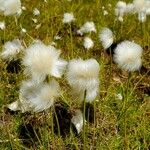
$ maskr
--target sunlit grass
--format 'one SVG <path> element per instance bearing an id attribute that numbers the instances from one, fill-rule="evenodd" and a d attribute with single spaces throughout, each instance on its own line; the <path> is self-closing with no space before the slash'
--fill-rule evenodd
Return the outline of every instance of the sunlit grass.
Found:
<path id="1" fill-rule="evenodd" d="M 114 11 L 114 7 L 117 1 L 87 0 L 80 0 L 69 2 L 66 0 L 55 0 L 45 3 L 39 0 L 31 2 L 27 0 L 23 0 L 21 4 L 27 8 L 17 20 L 17 26 L 14 17 L 8 17 L 0 16 L 0 20 L 6 23 L 6 30 L 0 30 L 0 47 L 2 48 L 4 42 L 18 38 L 22 40 L 25 47 L 29 45 L 34 39 L 39 39 L 45 43 L 49 44 L 54 41 L 57 43 L 56 47 L 62 49 L 62 57 L 67 60 L 71 60 L 73 58 L 95 58 L 99 63 L 101 68 L 100 73 L 100 96 L 94 101 L 95 119 L 94 123 L 85 123 L 84 131 L 83 131 L 77 136 L 71 131 L 66 137 L 62 137 L 58 134 L 54 134 L 52 108 L 45 112 L 34 114 L 27 113 L 23 114 L 17 113 L 11 114 L 3 107 L 18 99 L 20 85 L 25 77 L 22 72 L 18 74 L 11 74 L 6 71 L 6 63 L 0 60 L 0 69 L 1 73 L 0 80 L 0 134 L 0 149 L 4 150 L 7 149 L 81 149 L 94 149 L 103 150 L 107 149 L 111 150 L 130 149 L 150 149 L 150 96 L 139 87 L 147 88 L 150 82 L 149 73 L 145 73 L 141 74 L 137 72 L 133 73 L 127 86 L 127 80 L 128 76 L 127 72 L 121 71 L 116 64 L 111 64 L 111 74 L 110 71 L 110 58 L 106 55 L 98 38 L 98 33 L 87 34 L 94 42 L 94 48 L 87 51 L 83 46 L 83 37 L 74 36 L 70 29 L 71 27 L 62 23 L 63 14 L 67 12 L 73 12 L 76 19 L 74 23 L 77 27 L 81 26 L 87 21 L 93 21 L 95 24 L 98 32 L 105 26 L 106 26 L 112 29 L 116 36 L 116 41 L 127 39 L 128 40 L 133 40 L 144 48 L 143 57 L 143 64 L 147 69 L 150 65 L 150 55 L 149 51 L 150 43 L 150 25 L 149 27 L 150 17 L 143 25 L 138 22 L 137 16 L 133 15 L 125 16 L 123 24 L 115 20 Z M 62 89 L 61 100 L 65 102 L 70 108 L 72 111 L 77 108 L 81 107 L 79 102 L 76 102 L 76 98 L 71 95 L 71 90 L 64 77 L 58 80 Z M 23 144 L 24 140 L 19 137 L 19 129 L 20 125 L 29 123 L 33 121 L 36 140 L 26 145 Z M 41 14 L 35 17 L 33 15 L 33 10 L 35 7 L 39 9 Z M 102 6 L 110 13 L 106 16 L 103 15 Z M 57 35 L 62 36 L 62 39 L 57 41 L 53 37 Z M 28 33 L 21 34 L 21 28 L 25 28 Z M 36 18 L 39 22 L 36 24 L 32 22 L 32 18 Z M 34 29 L 38 23 L 42 25 L 39 29 Z M 116 95 L 120 94 L 124 97 L 120 100 Z M 107 6 L 110 3 L 112 7 Z"/>

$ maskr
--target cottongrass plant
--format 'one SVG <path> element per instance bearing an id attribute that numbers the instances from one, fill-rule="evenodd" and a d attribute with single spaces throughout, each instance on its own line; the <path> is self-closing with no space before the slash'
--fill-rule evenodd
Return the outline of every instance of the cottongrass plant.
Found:
<path id="1" fill-rule="evenodd" d="M 35 112 L 40 112 L 49 108 L 53 105 L 56 98 L 59 97 L 60 92 L 60 88 L 58 82 L 54 81 L 56 80 L 52 80 L 48 83 L 45 83 L 35 84 L 35 82 L 28 80 L 30 81 L 24 81 L 21 86 L 20 89 L 19 96 L 19 100 L 16 101 L 8 105 L 8 108 L 13 111 L 17 111 L 18 110 L 22 112 L 23 113 L 28 111 Z"/>
<path id="2" fill-rule="evenodd" d="M 126 123 L 127 115 L 126 117 L 127 111 L 127 106 L 128 98 L 130 95 L 129 90 L 130 92 L 130 86 L 129 86 L 131 78 L 131 72 L 133 71 L 140 70 L 141 66 L 142 66 L 142 62 L 141 58 L 143 49 L 142 48 L 141 46 L 133 42 L 129 41 L 124 41 L 117 45 L 117 46 L 114 52 L 114 57 L 113 55 L 114 60 L 118 65 L 120 68 L 126 71 L 128 71 L 128 76 L 126 84 L 126 91 L 125 95 L 121 112 L 121 116 L 120 114 L 121 117 L 123 113 L 124 115 L 124 141 L 125 149 L 128 149 L 128 145 L 127 128 L 127 121 Z"/>
<path id="3" fill-rule="evenodd" d="M 64 71 L 67 64 L 67 62 L 59 57 L 61 53 L 61 51 L 50 45 L 45 45 L 45 44 L 41 42 L 37 42 L 32 44 L 26 49 L 24 58 L 23 59 L 23 64 L 26 68 L 25 69 L 25 74 L 26 74 L 32 77 L 33 80 L 39 83 L 39 82 L 43 82 L 45 80 L 46 76 L 51 76 L 59 78 L 62 76 L 63 72 Z"/>
<path id="4" fill-rule="evenodd" d="M 70 61 L 68 65 L 68 68 L 66 76 L 68 82 L 72 89 L 72 90 L 76 97 L 78 97 L 83 103 L 83 134 L 84 148 L 85 150 L 86 143 L 85 126 L 85 118 L 86 104 L 87 102 L 90 103 L 94 101 L 97 96 L 99 92 L 99 75 L 100 67 L 98 62 L 94 59 L 89 59 L 85 60 L 79 59 L 74 59 Z M 81 127 L 81 122 L 80 125 Z M 80 117 L 81 119 L 81 116 Z"/>

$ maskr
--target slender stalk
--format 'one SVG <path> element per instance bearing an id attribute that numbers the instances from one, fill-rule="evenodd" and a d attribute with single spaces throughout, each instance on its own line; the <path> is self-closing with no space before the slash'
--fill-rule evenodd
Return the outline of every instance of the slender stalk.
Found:
<path id="1" fill-rule="evenodd" d="M 18 20 L 16 16 L 14 16 L 16 26 L 18 26 Z"/>
<path id="2" fill-rule="evenodd" d="M 54 131 L 54 127 L 53 114 L 52 110 L 54 109 L 51 109 L 51 121 L 52 133 L 52 144 L 54 148 L 55 146 L 54 140 L 55 136 Z"/>
<path id="3" fill-rule="evenodd" d="M 58 136 L 60 137 L 61 136 L 60 131 L 59 121 L 57 115 L 55 108 L 54 106 L 53 109 L 56 120 L 56 122 L 58 129 Z"/>
<path id="4" fill-rule="evenodd" d="M 94 128 L 96 129 L 96 102 L 94 100 Z M 93 146 L 95 143 L 96 130 L 95 129 L 94 131 L 93 138 L 94 136 L 93 140 L 94 138 L 93 142 Z"/>
<path id="5" fill-rule="evenodd" d="M 72 30 L 71 23 L 70 25 L 70 29 L 69 27 L 70 31 L 70 37 L 71 49 L 71 55 L 73 59 L 73 43 Z"/>
<path id="6" fill-rule="evenodd" d="M 84 93 L 83 107 L 83 138 L 84 144 L 83 142 L 84 146 L 83 149 L 85 150 L 86 148 L 86 141 L 85 128 L 85 116 L 86 102 L 86 89 Z"/>
<path id="7" fill-rule="evenodd" d="M 128 144 L 127 133 L 127 112 L 126 108 L 127 110 L 126 106 L 128 101 L 129 94 L 129 90 L 130 86 L 128 85 L 130 85 L 131 73 L 130 71 L 128 74 L 128 76 L 126 88 L 126 94 L 123 105 L 124 119 L 124 142 L 125 150 L 129 149 L 128 148 Z"/>

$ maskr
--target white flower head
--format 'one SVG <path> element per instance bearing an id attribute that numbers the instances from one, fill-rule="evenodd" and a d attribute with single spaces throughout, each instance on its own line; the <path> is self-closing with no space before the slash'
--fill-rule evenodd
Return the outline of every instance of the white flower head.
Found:
<path id="1" fill-rule="evenodd" d="M 146 9 L 146 15 L 150 15 L 150 7 Z"/>
<path id="2" fill-rule="evenodd" d="M 142 64 L 141 55 L 142 57 L 142 51 L 143 51 L 141 46 L 133 42 L 129 41 L 125 41 L 121 42 L 121 43 L 117 45 L 116 49 L 114 51 L 114 59 L 115 63 L 117 63 L 119 67 L 125 70 L 130 71 L 134 71 L 139 70 Z"/>
<path id="3" fill-rule="evenodd" d="M 135 13 L 135 7 L 133 3 L 128 3 L 126 6 L 126 13 Z"/>
<path id="4" fill-rule="evenodd" d="M 54 38 L 54 40 L 61 40 L 63 38 L 61 36 L 57 35 L 55 35 Z"/>
<path id="5" fill-rule="evenodd" d="M 36 16 L 40 15 L 40 11 L 36 8 L 34 8 L 33 11 L 33 15 Z"/>
<path id="6" fill-rule="evenodd" d="M 60 78 L 63 73 L 64 70 L 66 65 L 67 65 L 67 62 L 59 58 L 60 54 L 60 50 L 58 50 L 54 47 L 49 45 L 49 46 L 46 45 L 41 42 L 37 42 L 32 44 L 26 49 L 25 57 L 23 59 L 23 65 L 27 66 L 26 67 L 25 72 L 26 73 L 32 76 L 33 80 L 35 80 L 38 82 L 40 82 L 44 80 L 47 75 L 49 75 Z"/>
<path id="7" fill-rule="evenodd" d="M 21 6 L 21 1 L 19 0 L 1 0 L 0 3 L 0 11 L 4 13 L 5 16 L 16 15 L 17 14 L 21 14 L 21 9 L 22 11 Z"/>
<path id="8" fill-rule="evenodd" d="M 103 10 L 103 14 L 104 16 L 108 15 L 108 11 L 107 10 Z"/>
<path id="9" fill-rule="evenodd" d="M 2 54 L 1 52 L 1 57 L 4 59 L 9 59 L 10 60 L 16 57 L 17 54 L 22 50 L 23 50 L 24 47 L 22 45 L 19 39 L 14 39 L 13 41 L 9 41 L 4 44 Z"/>
<path id="10" fill-rule="evenodd" d="M 25 11 L 27 9 L 25 8 L 27 7 L 23 6 L 20 8 Z"/>
<path id="11" fill-rule="evenodd" d="M 102 7 L 103 11 L 105 8 L 103 5 Z"/>
<path id="12" fill-rule="evenodd" d="M 81 111 L 80 110 L 76 110 L 75 114 L 72 118 L 71 121 L 74 125 L 76 129 L 78 134 L 82 131 L 83 125 L 83 115 Z"/>
<path id="13" fill-rule="evenodd" d="M 109 3 L 108 6 L 111 7 L 112 7 L 112 4 Z"/>
<path id="14" fill-rule="evenodd" d="M 38 21 L 36 18 L 32 18 L 32 21 L 36 24 Z"/>
<path id="15" fill-rule="evenodd" d="M 84 40 L 84 44 L 83 44 L 86 49 L 88 49 L 93 48 L 94 44 L 94 43 L 91 38 L 87 37 L 85 37 Z"/>
<path id="16" fill-rule="evenodd" d="M 22 28 L 20 32 L 22 34 L 26 33 L 28 31 L 24 28 Z"/>
<path id="17" fill-rule="evenodd" d="M 21 86 L 19 96 L 19 100 L 12 103 L 8 105 L 8 108 L 14 111 L 19 110 L 23 113 L 27 111 L 40 112 L 49 108 L 52 106 L 56 98 L 59 97 L 60 92 L 60 88 L 58 83 L 54 80 L 53 79 L 50 83 L 46 83 L 36 84 L 32 81 L 24 81 Z"/>
<path id="18" fill-rule="evenodd" d="M 110 28 L 104 27 L 100 33 L 99 36 L 99 38 L 102 43 L 103 48 L 106 49 L 110 47 L 113 43 L 113 34 L 111 30 L 109 29 Z"/>
<path id="19" fill-rule="evenodd" d="M 39 23 L 41 24 L 37 24 L 35 27 L 36 30 L 38 30 L 41 26 L 43 24 Z"/>
<path id="20" fill-rule="evenodd" d="M 83 60 L 81 59 L 74 59 L 69 62 L 67 73 L 67 80 L 69 84 L 72 88 L 73 92 L 76 93 L 77 96 L 79 96 L 80 100 L 83 100 L 85 91 L 86 91 L 86 101 L 88 102 L 92 102 L 96 97 L 99 92 L 99 72 L 100 68 L 98 62 L 94 59 Z"/>
<path id="21" fill-rule="evenodd" d="M 145 1 L 146 13 L 148 15 L 150 15 L 150 0 L 146 0 L 148 1 Z"/>
<path id="22" fill-rule="evenodd" d="M 117 99 L 122 100 L 123 98 L 122 94 L 121 93 L 117 93 L 119 94 L 116 94 Z"/>
<path id="23" fill-rule="evenodd" d="M 126 11 L 126 3 L 122 1 L 118 1 L 117 5 L 116 3 L 115 13 L 119 20 L 119 21 L 123 21 L 123 17 Z"/>
<path id="24" fill-rule="evenodd" d="M 70 23 L 74 21 L 75 19 L 73 13 L 65 13 L 63 19 L 63 23 Z"/>
<path id="25" fill-rule="evenodd" d="M 146 7 L 145 8 L 146 4 L 146 0 L 133 0 L 133 3 L 135 11 L 138 12 L 145 11 Z"/>
<path id="26" fill-rule="evenodd" d="M 96 32 L 96 30 L 94 22 L 90 21 L 92 22 L 86 22 L 78 31 L 77 30 L 78 34 L 83 35 L 83 33 Z"/>
<path id="27" fill-rule="evenodd" d="M 0 21 L 0 29 L 3 30 L 6 28 L 5 23 L 3 20 L 1 23 Z"/>

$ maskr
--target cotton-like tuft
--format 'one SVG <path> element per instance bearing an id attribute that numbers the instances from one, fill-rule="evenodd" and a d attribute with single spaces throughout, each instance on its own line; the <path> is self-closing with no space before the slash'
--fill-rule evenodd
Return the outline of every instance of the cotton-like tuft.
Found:
<path id="1" fill-rule="evenodd" d="M 23 50 L 23 47 L 19 39 L 14 39 L 13 41 L 9 41 L 4 44 L 2 54 L 1 52 L 1 57 L 4 59 L 9 59 L 10 60 L 16 57 L 17 54 L 22 50 Z"/>
<path id="2" fill-rule="evenodd" d="M 113 43 L 113 34 L 111 30 L 109 29 L 110 28 L 104 27 L 100 33 L 99 36 L 99 38 L 102 43 L 103 48 L 106 49 L 110 47 Z"/>
<path id="3" fill-rule="evenodd" d="M 19 0 L 0 0 L 0 11 L 4 13 L 5 16 L 16 15 L 16 14 L 20 15 L 22 10 L 21 7 L 21 1 Z"/>
<path id="4" fill-rule="evenodd" d="M 123 17 L 126 11 L 126 3 L 122 1 L 118 1 L 117 5 L 116 3 L 115 13 L 118 19 L 118 20 L 122 22 L 123 21 Z"/>
<path id="5" fill-rule="evenodd" d="M 92 22 L 86 22 L 78 31 L 77 30 L 78 34 L 83 35 L 83 33 L 96 32 L 96 30 L 94 22 L 90 21 Z"/>
<path id="6" fill-rule="evenodd" d="M 128 3 L 126 6 L 126 13 L 132 13 L 130 14 L 135 13 L 135 8 L 133 4 L 134 3 Z"/>
<path id="7" fill-rule="evenodd" d="M 72 88 L 73 91 L 77 97 L 78 95 L 80 100 L 83 100 L 85 91 L 86 91 L 86 101 L 88 102 L 92 102 L 96 97 L 99 92 L 99 75 L 100 67 L 98 63 L 95 59 L 81 60 L 83 59 L 74 59 L 69 62 L 67 73 L 67 80 L 69 84 Z"/>
<path id="8" fill-rule="evenodd" d="M 87 37 L 85 37 L 84 40 L 84 44 L 83 44 L 86 49 L 88 49 L 93 48 L 94 44 L 94 43 L 91 38 Z"/>
<path id="9" fill-rule="evenodd" d="M 23 65 L 26 67 L 25 72 L 27 75 L 31 75 L 32 79 L 36 81 L 36 82 L 40 82 L 44 80 L 45 79 L 47 75 L 49 75 L 60 78 L 62 75 L 65 68 L 67 64 L 67 62 L 59 58 L 60 54 L 60 50 L 58 50 L 54 47 L 49 45 L 49 46 L 46 45 L 41 42 L 37 42 L 32 44 L 26 49 L 25 56 L 23 59 Z"/>
<path id="10" fill-rule="evenodd" d="M 108 11 L 107 10 L 103 10 L 103 14 L 104 16 L 108 15 Z"/>
<path id="11" fill-rule="evenodd" d="M 3 30 L 6 28 L 5 23 L 3 20 L 1 23 L 0 21 L 0 29 Z"/>
<path id="12" fill-rule="evenodd" d="M 78 134 L 82 131 L 83 125 L 83 115 L 81 111 L 80 110 L 76 110 L 75 114 L 72 118 L 71 121 L 74 125 L 76 129 Z"/>
<path id="13" fill-rule="evenodd" d="M 73 13 L 65 13 L 63 19 L 63 23 L 70 23 L 74 21 L 75 19 Z"/>
<path id="14" fill-rule="evenodd" d="M 50 83 L 46 83 L 36 84 L 32 81 L 24 81 L 21 86 L 19 96 L 19 100 L 12 103 L 8 105 L 8 108 L 14 111 L 19 110 L 23 113 L 27 111 L 40 112 L 49 108 L 52 106 L 56 98 L 59 96 L 60 92 L 60 88 L 58 83 L 54 80 L 53 79 Z"/>
<path id="15" fill-rule="evenodd" d="M 142 51 L 143 51 L 141 46 L 133 42 L 129 41 L 124 41 L 117 45 L 117 46 L 114 52 L 114 62 L 118 64 L 119 67 L 127 71 L 134 71 L 139 70 L 142 64 L 141 55 L 142 57 Z"/>
<path id="16" fill-rule="evenodd" d="M 40 11 L 36 8 L 34 8 L 33 11 L 33 15 L 36 16 L 40 15 Z"/>
<path id="17" fill-rule="evenodd" d="M 146 2 L 145 4 L 146 0 L 133 0 L 133 4 L 136 12 L 146 11 L 145 10 Z"/>

